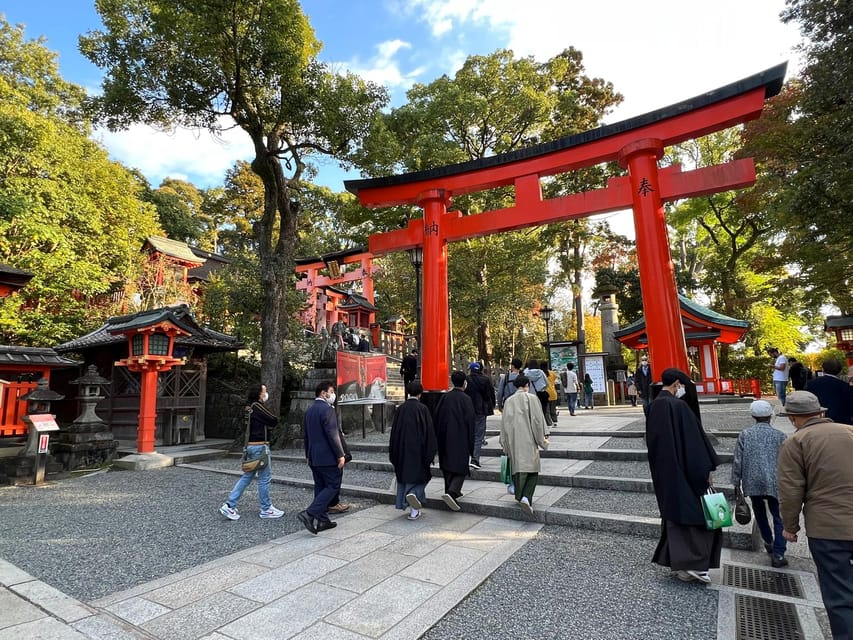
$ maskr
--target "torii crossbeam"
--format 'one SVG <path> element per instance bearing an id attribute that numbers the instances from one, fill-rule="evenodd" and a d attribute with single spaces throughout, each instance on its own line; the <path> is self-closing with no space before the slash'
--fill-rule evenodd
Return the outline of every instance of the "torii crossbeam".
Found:
<path id="1" fill-rule="evenodd" d="M 750 186 L 756 181 L 752 158 L 684 172 L 677 167 L 659 169 L 657 163 L 665 147 L 720 130 L 760 117 L 765 99 L 780 92 L 786 69 L 785 63 L 729 85 L 670 106 L 628 120 L 514 152 L 430 170 L 381 178 L 345 181 L 345 186 L 367 207 L 417 204 L 425 210 L 423 219 L 410 221 L 407 228 L 369 236 L 370 253 L 378 256 L 423 245 L 422 383 L 426 391 L 446 390 L 449 377 L 449 313 L 447 271 L 447 242 L 625 209 L 633 208 L 640 279 L 651 357 L 657 372 L 673 365 L 687 371 L 688 361 L 662 203 Z M 540 178 L 608 162 L 617 161 L 628 170 L 628 176 L 610 179 L 607 187 L 543 201 Z M 458 212 L 446 212 L 452 197 L 508 185 L 515 185 L 515 206 L 464 217 Z"/>

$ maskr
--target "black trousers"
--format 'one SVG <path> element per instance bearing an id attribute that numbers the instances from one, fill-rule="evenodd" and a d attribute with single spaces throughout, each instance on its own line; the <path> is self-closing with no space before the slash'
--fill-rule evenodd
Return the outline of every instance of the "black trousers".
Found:
<path id="1" fill-rule="evenodd" d="M 462 487 L 467 474 L 468 473 L 455 473 L 447 470 L 443 470 L 445 493 L 456 499 L 462 496 Z"/>
<path id="2" fill-rule="evenodd" d="M 849 640 L 853 638 L 853 540 L 836 540 L 816 538 L 808 538 L 809 548 L 816 565 L 822 598 L 827 612 L 834 640 Z"/>
<path id="3" fill-rule="evenodd" d="M 328 508 L 339 496 L 342 480 L 343 470 L 335 466 L 311 466 L 314 483 L 314 500 L 306 510 L 311 516 L 322 522 L 329 522 L 327 513 Z"/>

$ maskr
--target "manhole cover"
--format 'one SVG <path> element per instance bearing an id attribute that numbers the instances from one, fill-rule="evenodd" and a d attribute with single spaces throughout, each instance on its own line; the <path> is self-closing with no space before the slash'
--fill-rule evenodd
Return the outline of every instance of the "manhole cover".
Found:
<path id="1" fill-rule="evenodd" d="M 794 604 L 738 594 L 736 598 L 736 640 L 805 640 Z"/>
<path id="2" fill-rule="evenodd" d="M 723 584 L 729 586 L 772 594 L 798 598 L 803 598 L 803 590 L 797 577 L 790 574 L 769 570 L 727 564 L 724 568 Z"/>

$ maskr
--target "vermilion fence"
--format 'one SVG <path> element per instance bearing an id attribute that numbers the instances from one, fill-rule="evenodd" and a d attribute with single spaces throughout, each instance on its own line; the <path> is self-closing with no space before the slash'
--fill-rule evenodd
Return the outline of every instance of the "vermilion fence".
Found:
<path id="1" fill-rule="evenodd" d="M 0 379 L 0 437 L 19 436 L 25 435 L 28 429 L 22 418 L 27 412 L 27 402 L 19 398 L 37 387 L 35 382 L 11 382 Z"/>

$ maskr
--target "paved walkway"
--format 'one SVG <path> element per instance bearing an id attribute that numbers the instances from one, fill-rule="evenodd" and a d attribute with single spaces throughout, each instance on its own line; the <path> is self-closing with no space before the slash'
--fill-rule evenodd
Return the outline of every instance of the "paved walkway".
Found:
<path id="1" fill-rule="evenodd" d="M 489 505 L 514 508 L 512 497 L 495 490 L 496 483 L 470 479 L 465 486 L 465 503 L 486 507 L 485 513 L 471 512 L 452 513 L 440 507 L 441 482 L 436 480 L 427 485 L 430 506 L 419 521 L 409 521 L 391 505 L 382 504 L 336 518 L 340 526 L 317 536 L 301 531 L 90 602 L 80 602 L 0 559 L 0 640 L 55 639 L 206 639 L 211 640 L 296 638 L 301 639 L 418 638 L 457 606 L 541 529 L 541 522 L 495 517 Z M 718 592 L 717 633 L 709 630 L 706 637 L 726 640 L 736 637 L 736 599 L 756 592 L 724 584 L 723 571 L 712 571 L 712 590 Z M 797 606 L 806 639 L 823 637 L 814 613 L 822 608 L 812 573 L 798 569 L 792 560 L 792 568 L 784 572 L 800 581 L 806 593 L 799 598 L 781 598 Z M 616 431 L 637 418 L 636 412 L 597 410 L 584 415 L 583 422 L 561 413 L 559 429 L 580 428 L 590 431 Z M 765 570 L 763 554 L 725 549 L 723 563 Z M 553 445 L 569 449 L 601 447 L 607 437 L 569 436 Z M 567 488 L 543 485 L 537 493 L 537 502 L 544 508 L 557 501 Z M 573 465 L 585 465 L 590 461 L 542 460 L 556 472 L 571 473 Z M 790 558 L 809 558 L 806 546 L 802 542 L 789 548 Z M 484 458 L 484 469 L 498 462 Z M 672 601 L 673 614 L 679 609 L 678 601 Z"/>

